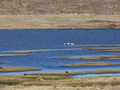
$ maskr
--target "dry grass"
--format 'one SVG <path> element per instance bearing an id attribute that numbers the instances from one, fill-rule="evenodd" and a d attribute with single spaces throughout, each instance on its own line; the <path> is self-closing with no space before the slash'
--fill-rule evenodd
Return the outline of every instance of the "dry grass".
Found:
<path id="1" fill-rule="evenodd" d="M 118 15 L 100 15 L 84 14 L 76 14 L 78 15 L 72 14 L 57 14 L 59 15 L 53 14 L 47 14 L 43 15 L 1 15 L 0 18 L 0 29 L 3 30 L 17 30 L 34 29 L 32 30 L 37 29 L 108 29 L 108 27 L 112 26 L 111 30 L 113 27 L 113 25 L 115 29 L 119 29 L 120 27 L 120 16 Z M 101 22 L 95 23 L 89 22 L 87 21 L 93 20 L 97 20 L 95 19 L 99 20 L 103 20 L 104 21 L 109 20 L 110 22 L 105 23 Z M 114 22 L 116 23 L 113 23 Z"/>
<path id="2" fill-rule="evenodd" d="M 110 23 L 115 23 L 107 20 L 91 20 L 87 22 L 98 23 L 102 23 L 100 22 L 105 23 L 103 22 Z"/>
<path id="3" fill-rule="evenodd" d="M 81 49 L 82 48 L 78 49 L 63 49 L 49 50 L 30 50 L 26 51 L 28 50 L 24 51 L 18 51 L 6 52 L 9 53 L 19 53 L 16 55 L 19 55 L 23 53 L 28 53 L 39 52 L 46 52 L 59 51 L 73 51 L 86 50 L 115 50 L 120 49 L 120 48 L 116 47 L 113 47 L 109 48 L 85 48 Z M 93 45 L 90 47 L 95 46 L 97 45 Z M 77 47 L 75 46 L 73 46 L 73 47 Z M 117 46 L 119 45 L 114 45 Z M 86 47 L 86 45 L 84 46 Z M 109 44 L 108 46 L 110 46 Z M 88 46 L 89 46 L 89 45 L 88 44 Z M 68 45 L 68 47 L 69 47 L 69 46 Z M 103 45 L 103 47 L 104 47 L 104 46 Z M 23 55 L 24 55 L 25 54 L 23 54 Z M 26 55 L 27 55 L 28 54 L 26 54 Z M 1 54 L 1 56 L 2 56 L 2 55 Z M 7 55 L 6 54 L 6 56 L 7 56 Z M 12 56 L 12 55 L 11 54 L 11 56 Z M 72 46 L 71 46 L 71 47 L 72 47 Z"/>
<path id="4" fill-rule="evenodd" d="M 34 82 L 40 81 L 38 82 L 43 81 L 45 80 L 45 81 L 49 80 L 47 81 L 52 80 L 57 80 L 62 79 L 66 79 L 69 77 L 63 76 L 35 76 L 27 75 L 23 76 L 17 75 L 13 75 L 15 76 L 0 76 L 0 82 L 2 83 L 15 84 L 20 84 L 26 82 L 32 82 L 36 81 Z M 38 83 L 38 84 L 39 84 L 40 83 Z"/>
<path id="5" fill-rule="evenodd" d="M 91 57 L 87 56 L 89 57 L 82 57 L 84 56 L 80 57 L 74 57 L 76 58 L 69 56 L 63 56 L 52 58 L 53 59 L 61 59 L 74 60 L 120 60 L 120 55 L 110 56 L 111 55 L 107 56 L 98 56 L 94 57 L 96 56 Z"/>
<path id="6" fill-rule="evenodd" d="M 97 90 L 101 89 L 102 88 L 104 90 L 108 90 L 106 89 L 110 90 L 110 88 L 112 88 L 116 87 L 120 85 L 120 77 L 112 77 L 108 76 L 102 77 L 98 77 L 80 78 L 76 79 L 68 78 L 67 74 L 70 75 L 81 74 L 88 74 L 93 73 L 91 74 L 100 73 L 98 74 L 105 73 L 120 73 L 120 70 L 102 70 L 98 71 L 85 72 L 75 73 L 69 73 L 65 74 L 67 73 L 42 73 L 30 75 L 20 76 L 21 75 L 15 76 L 0 76 L 0 83 L 7 83 L 13 86 L 0 86 L 0 89 L 5 90 L 31 90 L 35 89 L 36 90 L 41 90 L 44 86 L 44 89 L 42 90 L 52 90 L 56 89 L 61 90 L 72 90 L 76 89 L 77 90 L 79 88 L 81 90 L 86 90 L 87 87 L 87 90 L 92 90 L 92 88 L 97 88 Z M 116 89 L 116 90 L 120 90 L 118 89 L 120 88 Z M 109 88 L 108 86 L 109 84 Z M 113 88 L 112 90 L 114 90 Z"/>
<path id="7" fill-rule="evenodd" d="M 28 74 L 31 75 L 56 75 L 54 76 L 59 75 L 61 76 L 62 74 L 63 76 L 66 75 L 64 76 L 75 75 L 79 75 L 92 74 L 100 74 L 113 73 L 120 73 L 120 70 L 99 70 L 97 71 L 82 72 L 76 72 L 62 73 L 40 73 Z"/>
<path id="8" fill-rule="evenodd" d="M 57 49 L 55 50 L 33 50 L 29 51 L 31 50 L 27 51 L 18 51 L 6 52 L 9 53 L 27 53 L 40 52 L 45 52 L 58 51 L 72 51 L 83 50 L 81 49 Z"/>
<path id="9" fill-rule="evenodd" d="M 97 50 L 100 51 L 111 52 L 120 52 L 120 50 Z"/>
<path id="10" fill-rule="evenodd" d="M 19 85 L 15 86 L 1 86 L 1 89 L 4 90 L 34 90 L 32 89 L 37 90 L 120 90 L 120 85 L 116 86 L 112 86 L 110 85 L 104 86 L 96 85 L 83 87 L 81 86 L 75 86 L 77 87 L 71 86 L 60 85 L 46 86 L 24 86 Z"/>
<path id="11" fill-rule="evenodd" d="M 60 78 L 62 79 L 58 78 L 60 79 L 57 78 L 58 77 L 60 76 L 57 76 L 56 77 L 57 79 L 45 79 L 45 76 L 1 76 L 0 78 L 0 82 L 8 83 L 9 81 L 9 83 L 14 85 L 10 86 L 4 86 L 0 87 L 0 89 L 5 90 L 5 89 L 8 90 L 10 89 L 13 90 L 16 88 L 17 90 L 21 89 L 19 90 L 23 89 L 21 90 L 28 90 L 28 88 L 31 89 L 29 88 L 37 90 L 38 86 L 40 86 L 39 88 L 43 86 L 44 86 L 44 90 L 45 90 L 45 86 L 49 86 L 53 89 L 49 89 L 52 90 L 57 89 L 57 87 L 67 87 L 67 89 L 65 90 L 74 90 L 76 86 L 77 87 L 82 88 L 84 87 L 84 89 L 89 87 L 90 90 L 93 89 L 90 87 L 96 87 L 100 88 L 96 90 L 98 90 L 105 87 L 109 85 L 109 89 L 111 87 L 115 87 L 119 85 L 120 85 L 120 77 L 111 77 L 107 76 L 105 77 L 101 77 L 85 78 L 72 79 L 70 78 Z M 34 88 L 35 86 L 36 88 L 36 89 Z M 71 88 L 73 89 L 68 89 Z M 47 90 L 49 90 L 48 88 Z M 61 90 L 60 88 L 59 90 Z M 64 90 L 63 88 L 62 90 Z"/>
<path id="12" fill-rule="evenodd" d="M 67 65 L 63 65 L 60 67 L 73 67 L 86 66 L 115 66 L 120 65 L 120 64 L 110 63 L 86 63 L 84 64 L 77 64 Z"/>
<path id="13" fill-rule="evenodd" d="M 0 69 L 0 72 L 15 72 L 28 71 L 40 70 L 42 69 L 35 68 L 31 68 L 19 67 L 2 67 L 2 69 Z"/>

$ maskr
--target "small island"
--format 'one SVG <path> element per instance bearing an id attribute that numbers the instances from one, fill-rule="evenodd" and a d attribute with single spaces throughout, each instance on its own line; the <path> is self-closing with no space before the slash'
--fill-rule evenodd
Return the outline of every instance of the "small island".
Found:
<path id="1" fill-rule="evenodd" d="M 0 62 L 0 64 L 1 64 L 5 62 Z"/>
<path id="2" fill-rule="evenodd" d="M 5 55 L 0 55 L 0 57 L 8 57 L 21 56 L 32 56 L 29 54 L 13 54 L 7 55 L 9 54 Z"/>
<path id="3" fill-rule="evenodd" d="M 36 68 L 32 68 L 20 67 L 0 67 L 0 72 L 16 72 L 29 71 L 33 71 L 40 70 L 42 69 Z"/>
<path id="4" fill-rule="evenodd" d="M 60 66 L 63 67 L 74 67 L 87 66 L 115 66 L 120 65 L 120 64 L 110 63 L 86 63 L 84 64 L 77 64 L 65 65 Z"/>

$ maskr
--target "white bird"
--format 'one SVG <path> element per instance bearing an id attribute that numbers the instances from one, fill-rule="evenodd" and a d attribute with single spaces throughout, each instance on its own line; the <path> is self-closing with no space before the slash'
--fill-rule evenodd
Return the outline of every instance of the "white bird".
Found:
<path id="1" fill-rule="evenodd" d="M 63 44 L 66 45 L 66 43 Z"/>
<path id="2" fill-rule="evenodd" d="M 71 43 L 71 45 L 74 45 L 74 43 Z"/>
<path id="3" fill-rule="evenodd" d="M 71 45 L 71 43 L 67 43 L 67 45 Z"/>

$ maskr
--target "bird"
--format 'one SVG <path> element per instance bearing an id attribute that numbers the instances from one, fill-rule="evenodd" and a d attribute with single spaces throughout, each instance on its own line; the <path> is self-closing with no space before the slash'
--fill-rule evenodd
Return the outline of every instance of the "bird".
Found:
<path id="1" fill-rule="evenodd" d="M 66 73 L 69 73 L 67 70 Z"/>
<path id="2" fill-rule="evenodd" d="M 71 45 L 74 45 L 74 43 L 71 43 Z"/>

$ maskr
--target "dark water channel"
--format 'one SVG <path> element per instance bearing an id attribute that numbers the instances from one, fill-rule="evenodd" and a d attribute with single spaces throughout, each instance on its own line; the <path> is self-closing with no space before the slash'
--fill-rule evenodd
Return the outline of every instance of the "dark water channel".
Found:
<path id="1" fill-rule="evenodd" d="M 87 48 L 85 47 L 63 47 L 64 45 L 64 43 L 73 43 L 76 45 L 120 45 L 120 30 L 1 30 L 0 33 L 0 55 L 2 55 L 9 54 L 5 52 L 13 51 L 36 50 L 62 49 Z M 76 57 L 83 56 L 90 56 L 114 54 L 120 54 L 120 52 L 100 52 L 88 50 L 83 50 L 85 51 L 80 50 L 82 51 L 61 51 L 45 52 L 41 52 L 31 53 L 30 52 L 31 56 L 26 56 L 6 57 L 0 57 L 0 62 L 5 62 L 4 64 L 0 64 L 0 67 L 23 67 L 40 68 L 43 70 L 39 71 L 34 71 L 20 72 L 0 73 L 1 76 L 6 75 L 22 75 L 25 73 L 40 73 L 45 72 L 43 73 L 52 72 L 65 72 L 66 70 L 70 72 L 82 72 L 87 71 L 106 70 L 120 70 L 120 66 L 109 66 L 87 67 L 59 67 L 62 65 L 78 64 L 83 63 L 119 63 L 120 65 L 120 60 L 68 60 L 56 59 L 52 59 L 53 57 L 66 56 L 72 56 Z M 88 77 L 90 76 L 89 74 Z"/>

